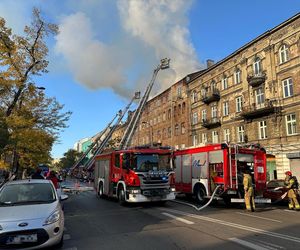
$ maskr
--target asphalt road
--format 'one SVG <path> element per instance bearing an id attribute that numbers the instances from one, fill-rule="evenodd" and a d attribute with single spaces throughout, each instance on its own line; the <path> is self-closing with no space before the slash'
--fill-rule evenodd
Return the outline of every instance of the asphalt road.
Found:
<path id="1" fill-rule="evenodd" d="M 136 204 L 122 207 L 114 200 L 98 198 L 93 191 L 85 191 L 78 194 L 70 194 L 69 198 L 65 203 L 65 215 L 66 219 L 64 243 L 63 250 L 123 249 L 140 249 L 144 250 L 150 249 L 263 249 L 300 249 L 300 212 L 291 211 L 287 210 L 287 206 L 266 206 L 262 205 L 253 213 L 248 213 L 244 211 L 243 207 L 227 208 L 221 203 L 212 205 L 201 211 L 196 210 L 190 206 L 173 202 L 168 202 L 162 206 L 158 204 Z M 180 200 L 180 202 L 193 202 L 190 200 Z"/>

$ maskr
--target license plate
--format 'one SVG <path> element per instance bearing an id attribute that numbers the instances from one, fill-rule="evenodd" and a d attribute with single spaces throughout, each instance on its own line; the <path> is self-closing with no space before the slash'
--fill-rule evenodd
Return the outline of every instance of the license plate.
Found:
<path id="1" fill-rule="evenodd" d="M 10 236 L 7 240 L 6 244 L 20 244 L 24 243 L 37 242 L 38 238 L 37 240 L 37 234 L 32 234 L 30 235 L 24 235 Z"/>

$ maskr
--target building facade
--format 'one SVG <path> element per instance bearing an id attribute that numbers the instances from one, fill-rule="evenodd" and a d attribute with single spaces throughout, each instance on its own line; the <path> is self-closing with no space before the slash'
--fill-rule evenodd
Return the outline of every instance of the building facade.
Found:
<path id="1" fill-rule="evenodd" d="M 207 69 L 188 75 L 163 92 L 148 101 L 132 141 L 133 145 L 151 144 L 158 143 L 172 146 L 176 148 L 182 148 L 222 142 L 242 144 L 259 144 L 266 149 L 268 156 L 268 171 L 269 179 L 278 178 L 284 178 L 284 171 L 291 170 L 300 178 L 300 94 L 300 13 L 272 29 L 259 36 L 216 64 L 209 60 Z"/>

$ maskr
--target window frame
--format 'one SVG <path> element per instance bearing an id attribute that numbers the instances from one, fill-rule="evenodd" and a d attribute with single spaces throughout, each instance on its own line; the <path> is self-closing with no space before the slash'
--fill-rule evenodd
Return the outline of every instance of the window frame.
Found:
<path id="1" fill-rule="evenodd" d="M 285 115 L 286 129 L 287 136 L 296 135 L 297 133 L 297 121 L 296 114 L 294 113 L 289 114 Z M 288 120 L 289 119 L 291 120 Z"/>
<path id="2" fill-rule="evenodd" d="M 290 77 L 288 78 L 287 78 L 283 80 L 282 81 L 283 94 L 283 98 L 293 97 L 292 96 L 294 95 L 293 82 L 292 78 Z M 286 89 L 288 93 L 287 94 L 289 95 L 286 95 L 286 91 L 285 91 Z"/>
<path id="3" fill-rule="evenodd" d="M 289 47 L 285 44 L 283 44 L 279 49 L 278 54 L 279 52 L 279 63 L 281 64 L 286 62 L 289 61 Z"/>
<path id="4" fill-rule="evenodd" d="M 259 139 L 266 139 L 268 138 L 267 133 L 267 121 L 265 120 L 261 121 L 259 121 L 258 124 Z"/>

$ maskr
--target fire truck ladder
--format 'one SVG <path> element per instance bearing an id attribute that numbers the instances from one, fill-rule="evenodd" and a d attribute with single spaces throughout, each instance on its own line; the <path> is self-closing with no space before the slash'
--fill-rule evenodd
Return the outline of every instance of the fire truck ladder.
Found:
<path id="1" fill-rule="evenodd" d="M 126 114 L 134 100 L 136 99 L 140 99 L 140 92 L 135 92 L 135 94 L 128 105 L 125 107 L 123 111 L 121 109 L 118 113 L 117 116 L 119 116 L 118 120 L 116 122 L 113 126 L 109 126 L 106 128 L 110 128 L 109 130 L 103 139 L 98 146 L 99 147 L 96 147 L 91 158 L 84 164 L 84 168 L 86 169 L 90 169 L 92 166 L 94 162 L 94 159 L 96 155 L 102 153 L 102 152 L 106 145 L 109 140 L 110 140 L 113 133 L 121 122 L 125 114 Z"/>
<path id="2" fill-rule="evenodd" d="M 169 63 L 170 59 L 166 58 L 164 58 L 156 68 L 153 73 L 152 79 L 151 80 L 147 87 L 145 92 L 144 95 L 140 101 L 138 106 L 133 115 L 125 131 L 121 141 L 120 144 L 119 149 L 126 149 L 130 144 L 137 125 L 146 103 L 148 99 L 158 73 L 161 69 L 163 70 L 169 68 Z"/>

